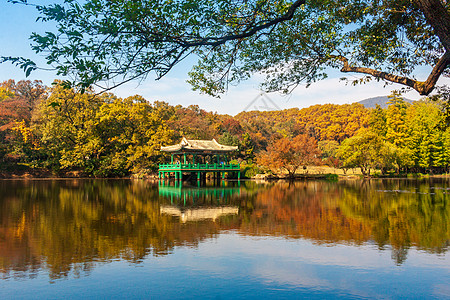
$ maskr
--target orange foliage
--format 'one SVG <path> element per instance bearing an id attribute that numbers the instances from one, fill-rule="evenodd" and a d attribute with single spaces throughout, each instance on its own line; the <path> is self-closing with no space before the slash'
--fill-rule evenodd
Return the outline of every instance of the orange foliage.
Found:
<path id="1" fill-rule="evenodd" d="M 208 112 L 200 108 L 196 105 L 192 105 L 186 108 L 181 106 L 176 106 L 175 109 L 176 120 L 172 121 L 169 127 L 179 134 L 178 138 L 184 137 L 192 139 L 203 139 L 208 140 L 213 138 L 217 136 L 218 134 L 219 117 L 216 113 Z"/>
<path id="2" fill-rule="evenodd" d="M 279 139 L 267 148 L 267 151 L 260 154 L 257 159 L 259 164 L 267 167 L 276 173 L 279 169 L 283 169 L 288 172 L 289 176 L 293 176 L 299 167 L 313 164 L 319 162 L 320 150 L 318 149 L 316 140 L 306 135 L 301 134 L 292 139 L 284 138 Z"/>
<path id="3" fill-rule="evenodd" d="M 368 126 L 369 115 L 369 110 L 359 103 L 339 105 L 335 104 L 316 105 L 305 108 L 299 111 L 298 121 L 301 127 L 303 132 L 307 132 L 313 136 L 318 140 L 333 140 L 341 142 L 345 139 L 354 135 L 360 129 Z"/>
<path id="4" fill-rule="evenodd" d="M 341 142 L 345 139 L 354 135 L 359 129 L 367 127 L 370 113 L 364 106 L 358 103 L 340 105 L 332 104 L 316 105 L 301 109 L 294 108 L 276 111 L 257 111 L 243 112 L 233 117 L 239 121 L 244 131 L 249 133 L 257 151 L 265 149 L 271 140 L 282 138 L 292 138 L 300 134 L 306 134 L 314 137 L 317 141 L 330 140 Z"/>

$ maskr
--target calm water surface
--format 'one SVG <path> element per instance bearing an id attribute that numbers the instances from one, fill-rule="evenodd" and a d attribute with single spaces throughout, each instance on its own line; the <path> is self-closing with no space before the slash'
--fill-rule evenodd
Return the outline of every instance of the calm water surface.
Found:
<path id="1" fill-rule="evenodd" d="M 229 183 L 207 187 L 165 185 L 143 181 L 115 180 L 44 180 L 20 181 L 2 180 L 0 184 L 0 299 L 35 299 L 139 298 L 220 298 L 224 299 L 275 298 L 427 298 L 450 299 L 450 257 L 448 253 L 450 237 L 450 181 L 440 180 L 417 181 L 409 180 L 384 180 L 327 182 L 319 181 L 261 184 L 253 182 Z"/>

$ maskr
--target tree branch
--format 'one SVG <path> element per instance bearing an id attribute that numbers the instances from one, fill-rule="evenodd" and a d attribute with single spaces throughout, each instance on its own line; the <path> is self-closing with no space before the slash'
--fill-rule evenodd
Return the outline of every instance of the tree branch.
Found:
<path id="1" fill-rule="evenodd" d="M 377 70 L 371 68 L 350 66 L 347 58 L 340 55 L 331 57 L 343 62 L 343 67 L 341 68 L 341 72 L 353 72 L 371 75 L 375 77 L 395 83 L 397 83 L 408 86 L 420 93 L 418 94 L 426 96 L 430 94 L 434 88 L 436 83 L 440 76 L 444 71 L 450 64 L 450 51 L 446 51 L 434 67 L 432 71 L 425 82 L 420 81 L 409 78 L 408 77 L 400 76 Z"/>
<path id="2" fill-rule="evenodd" d="M 250 27 L 251 29 L 242 33 L 238 34 L 234 34 L 226 35 L 222 37 L 214 38 L 213 37 L 203 38 L 196 42 L 186 42 L 182 45 L 186 47 L 207 46 L 211 46 L 215 47 L 226 43 L 227 41 L 244 39 L 252 36 L 260 31 L 268 28 L 279 23 L 287 21 L 292 19 L 297 8 L 306 3 L 306 0 L 296 0 L 291 6 L 285 14 L 278 18 L 276 18 L 261 25 Z"/>
<path id="3" fill-rule="evenodd" d="M 428 95 L 434 88 L 440 76 L 450 64 L 450 50 L 446 50 L 446 51 L 443 56 L 442 56 L 434 67 L 432 71 L 425 82 L 420 82 L 418 83 L 422 85 L 423 90 L 425 93 L 423 94 L 418 90 L 421 95 Z"/>

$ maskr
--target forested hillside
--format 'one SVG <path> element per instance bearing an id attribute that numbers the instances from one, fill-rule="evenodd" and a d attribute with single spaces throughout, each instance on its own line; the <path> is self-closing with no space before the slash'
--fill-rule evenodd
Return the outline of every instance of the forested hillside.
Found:
<path id="1" fill-rule="evenodd" d="M 131 174 L 149 174 L 156 171 L 158 164 L 168 160 L 168 156 L 159 151 L 161 146 L 178 143 L 183 136 L 192 139 L 215 139 L 224 144 L 239 146 L 239 151 L 232 157 L 245 165 L 257 168 L 265 165 L 267 171 L 278 172 L 272 163 L 268 166 L 263 158 L 271 151 L 303 153 L 314 153 L 314 157 L 308 160 L 297 155 L 290 156 L 286 163 L 292 164 L 295 156 L 297 166 L 312 164 L 325 164 L 346 169 L 357 167 L 367 174 L 370 169 L 378 169 L 383 172 L 420 171 L 446 171 L 450 163 L 450 132 L 446 126 L 446 118 L 439 103 L 426 100 L 411 104 L 406 103 L 397 95 L 392 95 L 388 108 L 367 109 L 359 103 L 339 105 L 334 104 L 316 105 L 301 109 L 295 108 L 277 111 L 257 111 L 243 112 L 235 116 L 223 115 L 206 111 L 197 106 L 172 106 L 164 102 L 154 102 L 136 95 L 123 99 L 112 94 L 97 95 L 91 91 L 80 94 L 57 83 L 48 88 L 39 82 L 9 80 L 0 84 L 0 164 L 3 169 L 24 166 L 29 168 L 50 170 L 56 174 L 60 172 L 76 171 L 85 176 L 127 176 Z M 292 146 L 295 140 L 298 145 Z"/>

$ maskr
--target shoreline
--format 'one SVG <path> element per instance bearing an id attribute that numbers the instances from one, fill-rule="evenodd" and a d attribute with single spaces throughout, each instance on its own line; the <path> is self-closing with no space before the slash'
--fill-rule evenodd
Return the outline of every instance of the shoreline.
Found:
<path id="1" fill-rule="evenodd" d="M 128 176 L 116 177 L 99 177 L 91 176 L 81 171 L 54 171 L 43 168 L 34 168 L 24 165 L 4 165 L 0 167 L 0 179 L 20 180 L 35 179 L 52 179 L 56 180 L 61 179 L 145 179 L 158 180 L 158 175 L 149 173 L 135 173 Z M 433 174 L 411 173 L 398 175 L 394 174 L 390 175 L 381 175 L 377 174 L 369 176 L 365 176 L 357 173 L 350 173 L 344 174 L 340 172 L 329 172 L 334 170 L 327 169 L 320 172 L 302 173 L 296 174 L 292 179 L 285 175 L 258 174 L 249 178 L 241 178 L 245 180 L 259 180 L 263 181 L 290 180 L 294 181 L 305 180 L 327 180 L 331 181 L 346 180 L 387 179 L 415 179 L 438 178 L 450 178 L 450 173 L 438 174 Z M 321 168 L 316 166 L 315 168 Z"/>
<path id="2" fill-rule="evenodd" d="M 450 179 L 450 174 L 416 174 L 410 173 L 403 176 L 365 176 L 353 174 L 352 175 L 330 174 L 297 174 L 293 179 L 286 176 L 278 176 L 263 174 L 259 174 L 250 178 L 242 178 L 243 181 L 264 181 L 268 182 L 273 181 L 291 181 L 314 180 L 341 181 L 339 180 L 357 180 L 380 179 L 408 179 L 412 180 L 438 178 L 446 178 Z M 158 176 L 154 174 L 149 174 L 144 176 L 133 174 L 123 177 L 92 177 L 76 172 L 66 172 L 58 174 L 55 174 L 51 172 L 26 172 L 22 173 L 14 172 L 12 173 L 0 171 L 0 180 L 57 180 L 80 179 L 111 179 L 150 180 L 158 180 Z"/>

